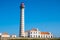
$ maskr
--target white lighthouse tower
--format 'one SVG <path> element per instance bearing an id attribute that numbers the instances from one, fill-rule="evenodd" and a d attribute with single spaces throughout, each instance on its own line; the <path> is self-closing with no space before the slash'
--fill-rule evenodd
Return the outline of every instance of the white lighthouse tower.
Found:
<path id="1" fill-rule="evenodd" d="M 24 29 L 24 3 L 21 3 L 20 8 L 20 30 L 19 37 L 24 37 L 25 36 Z"/>

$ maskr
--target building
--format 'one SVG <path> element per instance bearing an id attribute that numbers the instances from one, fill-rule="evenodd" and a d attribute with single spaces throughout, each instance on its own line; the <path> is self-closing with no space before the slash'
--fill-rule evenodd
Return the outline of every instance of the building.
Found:
<path id="1" fill-rule="evenodd" d="M 25 36 L 24 31 L 24 3 L 21 3 L 20 10 L 20 26 L 19 37 L 24 37 Z"/>
<path id="2" fill-rule="evenodd" d="M 0 33 L 0 38 L 11 38 L 9 37 L 13 38 L 16 38 L 16 35 L 15 34 L 11 35 L 7 34 L 9 33 L 3 32 L 5 33 Z"/>
<path id="3" fill-rule="evenodd" d="M 14 34 L 10 36 L 13 38 L 16 38 L 16 35 Z"/>
<path id="4" fill-rule="evenodd" d="M 5 38 L 3 37 L 10 37 L 10 35 L 9 34 L 5 32 L 6 33 L 2 33 L 1 36 L 1 37 Z"/>
<path id="5" fill-rule="evenodd" d="M 36 38 L 53 38 L 53 35 L 49 32 L 42 32 L 37 29 L 33 28 L 33 29 L 25 32 L 25 37 Z"/>

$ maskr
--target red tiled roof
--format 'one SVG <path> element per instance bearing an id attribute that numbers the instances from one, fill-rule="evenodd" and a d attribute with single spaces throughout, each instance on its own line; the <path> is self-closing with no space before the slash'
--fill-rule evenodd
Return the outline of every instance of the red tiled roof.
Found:
<path id="1" fill-rule="evenodd" d="M 47 35 L 51 34 L 48 32 L 40 32 L 40 34 L 49 34 Z"/>

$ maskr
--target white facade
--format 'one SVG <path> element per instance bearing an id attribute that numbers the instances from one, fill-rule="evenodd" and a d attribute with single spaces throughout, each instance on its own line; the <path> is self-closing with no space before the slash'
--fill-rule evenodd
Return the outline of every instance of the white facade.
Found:
<path id="1" fill-rule="evenodd" d="M 10 35 L 6 33 L 2 33 L 1 36 L 2 37 L 10 37 Z"/>
<path id="2" fill-rule="evenodd" d="M 31 29 L 30 33 L 30 37 L 33 37 L 38 38 L 39 32 L 38 30 L 34 31 L 35 30 L 32 31 Z"/>
<path id="3" fill-rule="evenodd" d="M 42 32 L 37 29 L 32 29 L 32 30 L 25 32 L 25 36 L 27 37 L 34 38 L 52 38 L 54 36 L 49 32 Z"/>
<path id="4" fill-rule="evenodd" d="M 50 34 L 40 34 L 40 36 L 39 34 L 40 38 L 52 38 L 54 36 Z"/>
<path id="5" fill-rule="evenodd" d="M 10 37 L 10 35 L 1 35 L 1 37 Z"/>
<path id="6" fill-rule="evenodd" d="M 16 35 L 12 35 L 12 38 L 16 38 Z"/>
<path id="7" fill-rule="evenodd" d="M 15 33 L 14 35 L 10 35 L 7 33 L 0 33 L 0 37 L 5 38 L 10 38 L 8 37 L 16 38 L 16 37 Z"/>

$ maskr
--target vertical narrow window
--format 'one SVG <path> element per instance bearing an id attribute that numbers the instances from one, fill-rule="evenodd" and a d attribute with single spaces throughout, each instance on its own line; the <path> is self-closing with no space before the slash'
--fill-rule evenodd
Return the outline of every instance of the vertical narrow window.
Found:
<path id="1" fill-rule="evenodd" d="M 52 36 L 51 37 L 52 39 Z"/>
<path id="2" fill-rule="evenodd" d="M 35 35 L 34 36 L 35 38 Z"/>
<path id="3" fill-rule="evenodd" d="M 32 35 L 32 32 L 31 33 Z"/>
<path id="4" fill-rule="evenodd" d="M 37 39 L 37 34 L 36 37 Z"/>

